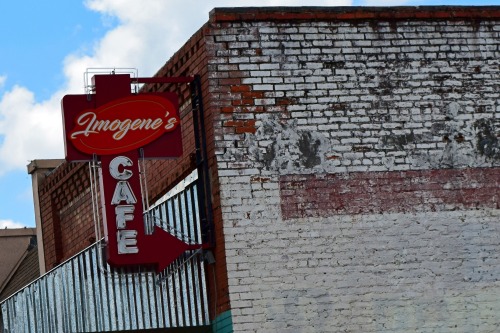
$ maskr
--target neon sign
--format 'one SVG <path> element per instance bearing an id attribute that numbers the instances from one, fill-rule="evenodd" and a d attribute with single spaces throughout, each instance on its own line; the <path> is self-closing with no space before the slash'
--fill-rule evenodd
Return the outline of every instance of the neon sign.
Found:
<path id="1" fill-rule="evenodd" d="M 178 113 L 177 96 L 171 93 L 154 93 L 132 94 L 130 88 L 130 76 L 119 75 L 97 75 L 93 77 L 96 93 L 91 95 L 65 95 L 62 102 L 66 158 L 69 161 L 90 161 L 97 157 L 101 161 L 102 179 L 102 192 L 105 214 L 105 229 L 107 245 L 107 261 L 111 266 L 154 265 L 160 272 L 185 251 L 194 247 L 180 240 L 159 227 L 155 226 L 152 234 L 146 232 L 143 215 L 143 206 L 141 198 L 140 174 L 138 168 L 139 148 L 142 152 L 141 157 L 148 158 L 169 158 L 182 156 L 180 121 Z"/>
<path id="2" fill-rule="evenodd" d="M 74 129 L 69 133 L 69 139 L 76 149 L 84 153 L 102 155 L 117 154 L 139 148 L 154 141 L 167 132 L 171 132 L 178 127 L 180 120 L 174 111 L 176 107 L 168 100 L 160 96 L 148 95 L 144 96 L 138 95 L 123 98 L 113 101 L 95 109 L 85 110 L 76 116 Z"/>

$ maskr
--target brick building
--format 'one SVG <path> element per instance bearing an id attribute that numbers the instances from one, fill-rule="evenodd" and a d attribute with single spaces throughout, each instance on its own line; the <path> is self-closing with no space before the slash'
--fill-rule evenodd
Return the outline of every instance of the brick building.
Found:
<path id="1" fill-rule="evenodd" d="M 307 8 L 214 8 L 207 23 L 156 73 L 159 77 L 200 75 L 203 99 L 206 151 L 213 231 L 215 264 L 206 273 L 212 330 L 218 332 L 379 332 L 468 331 L 495 332 L 500 323 L 499 272 L 500 96 L 500 7 Z M 72 163 L 59 166 L 39 184 L 40 220 L 45 266 L 48 271 L 95 241 L 88 165 Z M 153 203 L 197 167 L 191 95 L 188 85 L 150 84 L 143 91 L 175 91 L 180 97 L 184 155 L 176 161 L 153 161 L 148 163 L 149 197 Z"/>

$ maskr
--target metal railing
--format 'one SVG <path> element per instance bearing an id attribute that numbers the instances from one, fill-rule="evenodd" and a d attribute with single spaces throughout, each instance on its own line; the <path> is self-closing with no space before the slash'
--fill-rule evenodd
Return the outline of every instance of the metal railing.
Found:
<path id="1" fill-rule="evenodd" d="M 93 245 L 46 274 L 1 303 L 2 331 L 6 333 L 29 332 L 57 333 L 62 332 L 92 332 L 151 329 L 177 327 L 208 327 L 209 321 L 206 279 L 202 250 L 188 251 L 160 274 L 141 268 L 113 269 L 103 261 L 103 248 L 100 241 Z M 150 218 L 158 225 L 189 244 L 201 244 L 201 230 L 198 212 L 197 192 L 195 176 L 191 176 L 152 207 L 149 212 Z"/>

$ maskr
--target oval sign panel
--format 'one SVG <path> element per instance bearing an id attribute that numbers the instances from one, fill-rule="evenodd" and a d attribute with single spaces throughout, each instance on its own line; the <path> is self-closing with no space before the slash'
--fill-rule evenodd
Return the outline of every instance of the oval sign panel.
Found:
<path id="1" fill-rule="evenodd" d="M 167 132 L 173 131 L 180 123 L 176 108 L 169 100 L 163 97 L 152 95 L 136 95 L 115 100 L 96 109 L 87 109 L 78 114 L 74 121 L 75 125 L 68 135 L 69 140 L 79 151 L 89 154 L 105 155 L 118 154 L 142 147 L 154 141 Z"/>

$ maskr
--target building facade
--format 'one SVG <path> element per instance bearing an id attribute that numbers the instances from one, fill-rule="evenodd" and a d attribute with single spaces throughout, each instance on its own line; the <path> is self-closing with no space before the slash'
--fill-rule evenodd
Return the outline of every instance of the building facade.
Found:
<path id="1" fill-rule="evenodd" d="M 498 8 L 414 8 L 340 9 L 325 8 L 308 10 L 246 9 L 213 11 L 210 21 L 209 89 L 218 108 L 214 128 L 228 274 L 229 294 L 235 332 L 351 332 L 495 331 L 499 321 L 498 282 L 498 237 L 500 178 L 499 31 Z"/>
<path id="2" fill-rule="evenodd" d="M 500 7 L 288 8 L 214 8 L 207 23 L 157 72 L 158 77 L 199 76 L 201 84 L 207 174 L 214 258 L 206 284 L 213 332 L 391 332 L 464 331 L 495 332 L 500 323 L 499 276 L 500 111 Z M 38 186 L 45 269 L 51 269 L 95 241 L 87 164 L 62 164 Z M 197 167 L 193 107 L 191 91 L 187 84 L 148 84 L 143 91 L 175 91 L 180 97 L 184 155 L 178 160 L 148 162 L 149 199 L 154 202 Z"/>
<path id="3" fill-rule="evenodd" d="M 0 230 L 0 302 L 6 299 L 22 287 L 39 277 L 38 255 L 36 237 L 36 230 L 33 228 L 25 228 L 23 229 L 8 229 Z"/>

